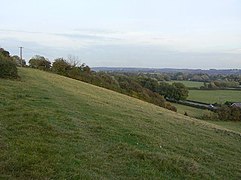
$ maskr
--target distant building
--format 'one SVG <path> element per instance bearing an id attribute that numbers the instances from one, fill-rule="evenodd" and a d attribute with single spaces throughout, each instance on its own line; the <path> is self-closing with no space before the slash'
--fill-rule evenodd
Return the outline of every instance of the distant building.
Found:
<path id="1" fill-rule="evenodd" d="M 241 108 L 241 103 L 234 103 L 230 106 L 232 107 L 236 107 Z"/>

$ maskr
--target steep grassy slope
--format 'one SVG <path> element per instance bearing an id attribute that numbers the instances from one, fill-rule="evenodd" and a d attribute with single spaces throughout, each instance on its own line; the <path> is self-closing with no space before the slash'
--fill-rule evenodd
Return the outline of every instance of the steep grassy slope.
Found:
<path id="1" fill-rule="evenodd" d="M 239 134 L 223 130 L 216 126 L 193 119 L 184 116 L 136 99 L 84 83 L 49 73 L 30 69 L 20 69 L 21 81 L 0 80 L 0 176 L 5 178 L 38 179 L 48 178 L 53 179 L 73 178 L 98 179 L 124 179 L 129 178 L 133 179 L 188 178 L 219 178 L 226 179 L 230 178 L 237 179 L 241 178 L 241 138 Z"/>

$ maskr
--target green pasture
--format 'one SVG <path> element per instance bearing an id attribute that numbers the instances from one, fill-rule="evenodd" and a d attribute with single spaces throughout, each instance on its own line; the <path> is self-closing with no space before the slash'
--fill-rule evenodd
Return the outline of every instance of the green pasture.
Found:
<path id="1" fill-rule="evenodd" d="M 225 103 L 226 101 L 235 102 L 241 102 L 241 91 L 233 90 L 189 90 L 189 94 L 188 99 L 212 104 L 217 103 L 222 104 L 220 103 Z"/>
<path id="2" fill-rule="evenodd" d="M 183 83 L 186 87 L 191 88 L 201 88 L 199 87 L 203 86 L 203 82 L 191 81 L 168 81 L 168 83 L 172 84 L 174 82 Z"/>

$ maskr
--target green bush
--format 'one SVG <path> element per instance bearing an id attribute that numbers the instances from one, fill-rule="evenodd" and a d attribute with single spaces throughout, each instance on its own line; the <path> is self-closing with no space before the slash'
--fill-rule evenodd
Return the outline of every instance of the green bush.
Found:
<path id="1" fill-rule="evenodd" d="M 32 68 L 36 68 L 42 70 L 50 70 L 51 64 L 51 62 L 49 60 L 42 56 L 38 55 L 37 55 L 33 57 L 29 60 L 29 66 Z"/>
<path id="2" fill-rule="evenodd" d="M 68 73 L 71 69 L 71 64 L 64 59 L 62 58 L 57 58 L 59 59 L 55 59 L 52 65 L 52 71 L 56 73 L 61 75 L 68 76 Z M 73 73 L 75 72 L 70 72 Z"/>
<path id="3" fill-rule="evenodd" d="M 231 107 L 224 105 L 217 110 L 218 118 L 221 120 L 226 120 L 237 121 L 241 121 L 241 108 L 237 107 L 229 106 Z"/>
<path id="4" fill-rule="evenodd" d="M 16 78 L 18 77 L 16 64 L 12 61 L 10 57 L 7 57 L 1 54 L 0 55 L 0 78 Z"/>

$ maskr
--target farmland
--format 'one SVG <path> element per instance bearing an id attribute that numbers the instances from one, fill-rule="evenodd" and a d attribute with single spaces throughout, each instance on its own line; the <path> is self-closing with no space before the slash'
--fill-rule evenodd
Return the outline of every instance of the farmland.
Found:
<path id="1" fill-rule="evenodd" d="M 241 102 L 241 90 L 194 90 L 190 89 L 189 92 L 188 100 L 192 100 L 207 103 L 212 104 L 217 103 L 222 104 L 226 102 L 226 101 L 235 102 Z M 199 87 L 203 86 L 203 82 L 187 81 L 169 81 L 168 83 L 178 82 L 183 83 L 186 87 L 191 88 L 201 88 Z"/>
<path id="2" fill-rule="evenodd" d="M 235 102 L 241 102 L 241 91 L 233 90 L 189 90 L 189 94 L 188 99 L 212 104 L 215 103 L 220 103 L 218 104 L 225 103 L 226 101 Z"/>
<path id="3" fill-rule="evenodd" d="M 191 88 L 201 88 L 199 87 L 203 86 L 203 82 L 191 81 L 166 81 L 171 84 L 171 83 L 176 82 L 184 84 L 186 87 Z"/>

